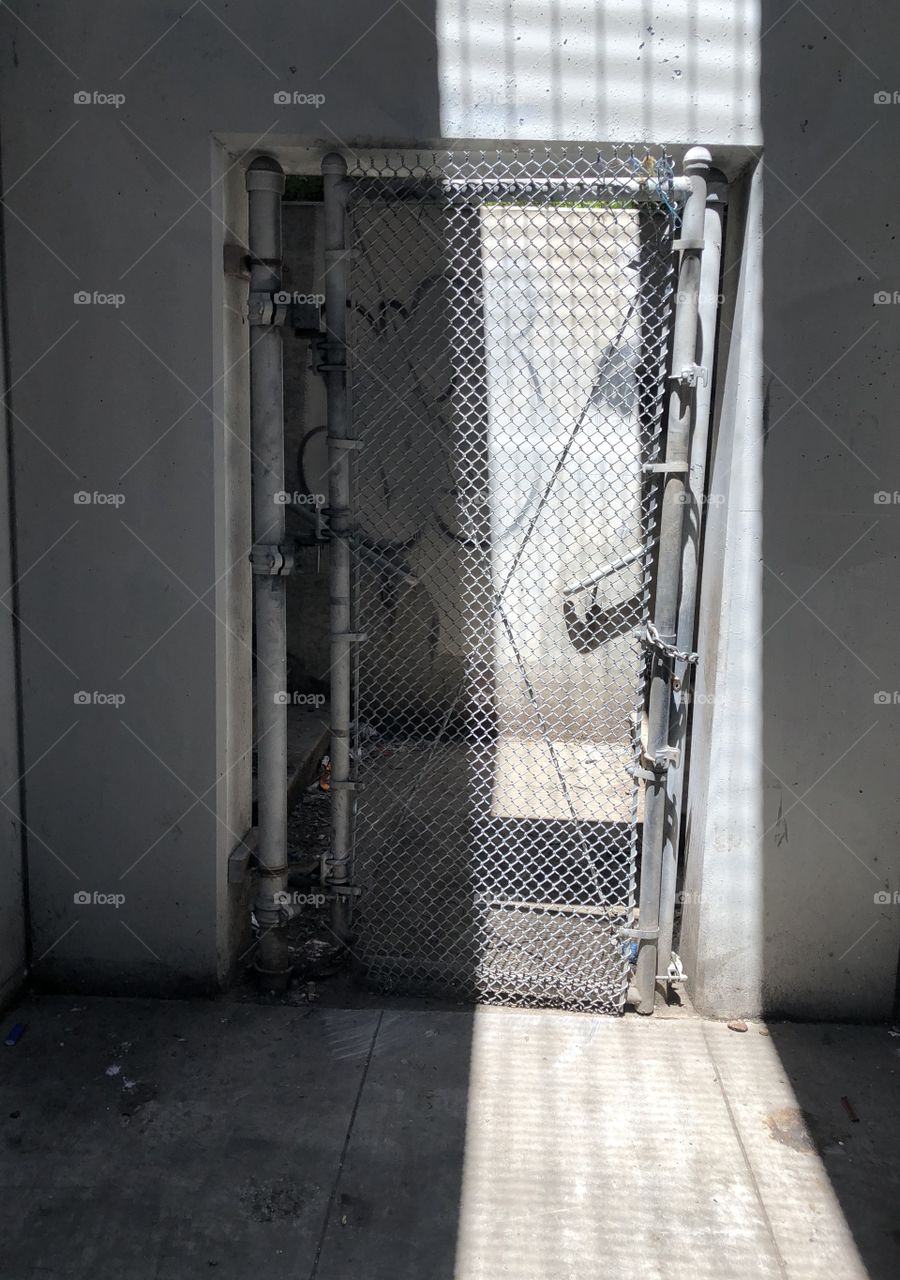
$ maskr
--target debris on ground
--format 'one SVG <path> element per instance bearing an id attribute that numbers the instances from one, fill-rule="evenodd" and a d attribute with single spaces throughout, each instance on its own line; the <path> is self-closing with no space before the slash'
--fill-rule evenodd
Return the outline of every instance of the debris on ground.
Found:
<path id="1" fill-rule="evenodd" d="M 853 1123 L 859 1123 L 859 1117 L 856 1113 L 850 1100 L 847 1096 L 841 1096 L 841 1103 L 848 1116 Z"/>
<path id="2" fill-rule="evenodd" d="M 728 1029 L 738 1032 L 747 1032 L 748 1028 L 747 1023 L 742 1020 L 732 1020 L 727 1023 Z"/>
<path id="3" fill-rule="evenodd" d="M 4 1040 L 4 1045 L 11 1047 L 18 1043 L 25 1031 L 25 1024 L 18 1023 L 13 1025 Z"/>

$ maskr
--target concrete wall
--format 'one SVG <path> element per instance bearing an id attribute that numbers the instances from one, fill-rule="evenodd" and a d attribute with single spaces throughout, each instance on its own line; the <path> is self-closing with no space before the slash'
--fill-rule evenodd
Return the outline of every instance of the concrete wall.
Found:
<path id="1" fill-rule="evenodd" d="M 76 7 L 49 0 L 20 20 L 0 10 L 11 373 L 17 390 L 16 489 L 20 565 L 40 564 L 22 582 L 24 724 L 34 945 L 45 978 L 157 990 L 216 984 L 234 953 L 240 914 L 223 881 L 226 854 L 249 820 L 245 397 L 246 366 L 236 284 L 222 282 L 221 242 L 241 237 L 241 151 L 275 148 L 289 163 L 303 145 L 455 138 L 642 140 L 708 144 L 733 174 L 766 132 L 771 166 L 766 199 L 780 222 L 767 237 L 766 362 L 772 369 L 769 441 L 765 519 L 772 537 L 759 570 L 758 474 L 753 455 L 719 529 L 724 589 L 706 595 L 727 674 L 714 722 L 717 758 L 740 769 L 747 814 L 755 814 L 767 778 L 766 861 L 751 826 L 728 833 L 733 793 L 698 732 L 694 766 L 710 775 L 690 828 L 696 866 L 718 873 L 697 934 L 695 995 L 712 1010 L 767 1001 L 792 1011 L 886 1012 L 895 964 L 900 908 L 877 912 L 865 894 L 885 881 L 898 804 L 882 785 L 900 720 L 872 691 L 893 688 L 888 637 L 872 620 L 892 585 L 893 505 L 873 507 L 872 491 L 893 491 L 887 360 L 896 307 L 878 308 L 879 329 L 827 371 L 866 329 L 875 287 L 891 288 L 892 227 L 860 195 L 864 177 L 892 205 L 891 145 L 900 107 L 874 107 L 892 20 L 875 3 L 795 5 L 786 19 L 744 3 L 514 3 L 298 6 L 285 0 L 180 6 L 155 0 L 88 0 Z M 747 627 L 761 571 L 769 626 L 809 586 L 818 622 L 799 604 L 768 634 L 764 654 L 767 771 L 750 765 L 759 727 L 728 702 L 746 668 Z M 754 429 L 752 353 L 731 363 L 719 430 L 741 450 Z M 758 287 L 742 268 L 728 284 L 737 325 L 755 342 Z M 748 898 L 717 933 L 718 905 L 764 873 L 763 902 Z M 851 747 L 803 805 L 784 791 L 779 825 L 775 776 L 799 795 Z M 123 905 L 75 906 L 75 892 L 125 893 Z M 72 304 L 80 289 L 125 295 L 124 305 Z M 325 95 L 324 105 L 274 105 L 274 91 Z M 781 184 L 801 193 L 833 164 L 808 200 L 832 235 Z M 72 102 L 77 91 L 126 95 L 121 105 Z M 124 495 L 124 505 L 73 503 L 74 492 Z M 77 691 L 125 696 L 121 705 L 73 703 Z M 758 103 L 758 49 L 763 55 L 763 122 Z M 723 963 L 724 947 L 760 963 Z M 792 400 L 821 377 L 804 406 Z M 858 870 L 845 845 L 876 871 Z M 746 227 L 760 215 L 748 198 Z"/>

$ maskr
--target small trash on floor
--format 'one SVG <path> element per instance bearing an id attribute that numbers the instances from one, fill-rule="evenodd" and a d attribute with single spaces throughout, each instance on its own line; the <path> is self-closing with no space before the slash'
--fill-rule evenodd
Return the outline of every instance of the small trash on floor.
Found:
<path id="1" fill-rule="evenodd" d="M 4 1040 L 5 1045 L 11 1047 L 16 1045 L 24 1033 L 25 1029 L 25 1024 L 18 1023 L 13 1025 Z"/>
<path id="2" fill-rule="evenodd" d="M 857 1115 L 849 1098 L 846 1095 L 841 1097 L 841 1103 L 848 1116 L 853 1123 L 859 1123 L 859 1116 Z"/>
<path id="3" fill-rule="evenodd" d="M 728 1029 L 738 1032 L 747 1032 L 748 1028 L 747 1023 L 742 1020 L 732 1020 L 727 1023 Z"/>

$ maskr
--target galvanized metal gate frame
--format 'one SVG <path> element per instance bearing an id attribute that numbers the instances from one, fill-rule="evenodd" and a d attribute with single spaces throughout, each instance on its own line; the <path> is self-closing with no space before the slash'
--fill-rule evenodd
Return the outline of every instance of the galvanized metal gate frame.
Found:
<path id="1" fill-rule="evenodd" d="M 657 977 L 672 977 L 669 954 L 664 954 L 662 972 L 658 956 L 660 936 L 670 948 L 681 789 L 679 769 L 691 666 L 699 539 L 712 366 L 715 306 L 706 308 L 705 330 L 698 324 L 704 299 L 718 294 L 718 240 L 705 212 L 710 155 L 699 147 L 686 154 L 682 179 L 659 170 L 649 175 L 631 152 L 631 174 L 600 169 L 585 186 L 592 200 L 657 202 L 666 209 L 683 202 L 680 238 L 673 246 L 679 253 L 665 456 L 648 461 L 644 468 L 658 478 L 659 508 L 653 618 L 647 617 L 642 637 L 648 656 L 650 697 L 646 740 L 636 740 L 636 773 L 646 784 L 639 909 L 621 932 L 626 958 L 633 947 L 640 1012 L 652 1012 Z M 366 639 L 354 630 L 351 590 L 352 562 L 358 550 L 353 507 L 353 462 L 360 443 L 351 424 L 347 390 L 347 312 L 348 308 L 347 167 L 344 157 L 333 153 L 324 160 L 326 338 L 321 366 L 328 390 L 329 497 L 332 658 L 332 844 L 321 871 L 334 899 L 333 927 L 341 940 L 351 944 L 353 903 L 359 891 L 353 876 L 353 830 L 358 774 L 351 748 L 354 673 L 358 645 Z M 515 995 L 501 993 L 499 998 L 519 1002 Z M 573 1007 L 595 1007 L 576 1000 Z"/>

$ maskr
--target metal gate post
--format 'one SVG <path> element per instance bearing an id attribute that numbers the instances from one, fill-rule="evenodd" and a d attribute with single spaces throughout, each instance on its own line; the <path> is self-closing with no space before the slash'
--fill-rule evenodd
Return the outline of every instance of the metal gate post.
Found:
<path id="1" fill-rule="evenodd" d="M 272 318 L 271 298 L 280 289 L 282 264 L 281 199 L 286 181 L 277 160 L 263 155 L 252 162 L 245 177 L 249 195 L 250 303 L 250 397 L 254 547 L 250 556 L 254 574 L 257 746 L 258 838 L 256 854 L 258 885 L 254 909 L 260 930 L 256 966 L 263 980 L 271 988 L 284 989 L 289 978 L 290 969 L 283 895 L 287 885 L 287 802 L 286 789 L 287 729 L 286 706 L 286 578 L 291 562 L 285 546 L 283 384 L 282 377 L 282 334 Z"/>
<path id="2" fill-rule="evenodd" d="M 705 148 L 693 148 L 685 155 L 684 170 L 692 185 L 682 216 L 681 238 L 674 246 L 681 251 L 672 346 L 671 389 L 668 412 L 665 461 L 658 465 L 663 484 L 659 537 L 654 620 L 647 625 L 646 640 L 651 653 L 651 663 L 647 745 L 641 773 L 646 782 L 638 927 L 635 932 L 638 944 L 635 974 L 639 1014 L 653 1013 L 658 961 L 662 861 L 667 811 L 667 769 L 678 756 L 678 745 L 669 743 L 670 709 L 675 662 L 685 497 L 697 383 L 709 377 L 709 371 L 696 363 L 697 333 L 707 182 L 712 157 Z"/>
<path id="3" fill-rule="evenodd" d="M 708 379 L 697 386 L 694 425 L 691 439 L 689 476 L 681 568 L 681 597 L 679 606 L 676 645 L 679 650 L 690 651 L 694 640 L 704 509 L 706 467 L 712 406 L 713 380 L 719 300 L 723 205 L 727 197 L 727 186 L 710 181 L 704 227 L 704 245 L 700 276 L 698 363 L 709 371 Z M 673 954 L 674 915 L 678 867 L 683 794 L 687 761 L 683 751 L 681 757 L 669 770 L 667 785 L 670 818 L 667 822 L 663 856 L 660 916 L 659 955 L 660 976 L 666 975 L 671 962 L 679 969 L 677 959 L 670 960 Z M 683 740 L 688 717 L 692 680 L 692 664 L 679 658 L 675 664 L 676 690 L 674 700 L 677 731 Z"/>
<path id="4" fill-rule="evenodd" d="M 325 301 L 326 338 L 323 345 L 324 361 L 318 366 L 325 379 L 327 398 L 327 421 L 330 545 L 329 549 L 331 660 L 331 745 L 332 835 L 330 852 L 322 860 L 322 881 L 332 895 L 332 927 L 339 941 L 346 943 L 349 937 L 352 899 L 351 877 L 353 794 L 350 752 L 352 647 L 357 637 L 352 634 L 351 583 L 352 506 L 350 452 L 357 443 L 350 439 L 346 374 L 347 256 L 346 241 L 346 160 L 335 152 L 322 160 L 324 213 Z"/>

